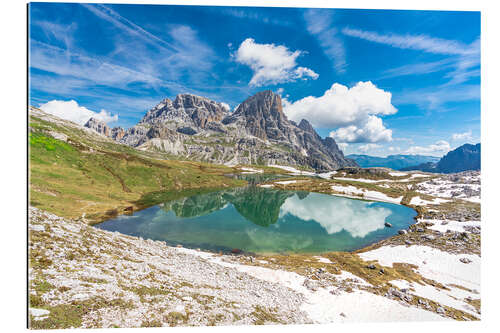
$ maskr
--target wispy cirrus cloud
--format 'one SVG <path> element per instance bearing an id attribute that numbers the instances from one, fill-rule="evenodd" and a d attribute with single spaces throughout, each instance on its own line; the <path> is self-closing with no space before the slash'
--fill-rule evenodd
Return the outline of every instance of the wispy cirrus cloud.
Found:
<path id="1" fill-rule="evenodd" d="M 388 45 L 394 47 L 406 49 L 418 50 L 437 54 L 460 55 L 469 54 L 474 51 L 469 48 L 468 45 L 457 41 L 438 38 L 425 35 L 410 35 L 388 34 L 380 34 L 375 32 L 346 27 L 342 29 L 342 33 L 348 36 L 355 37 L 369 41 Z"/>
<path id="2" fill-rule="evenodd" d="M 221 100 L 220 91 L 244 91 L 241 87 L 224 84 L 219 85 L 214 90 L 213 79 L 213 65 L 219 60 L 212 48 L 200 39 L 198 31 L 187 25 L 175 24 L 166 24 L 161 35 L 148 31 L 139 25 L 122 16 L 108 6 L 96 4 L 82 4 L 88 11 L 87 18 L 103 22 L 109 30 L 115 32 L 107 35 L 105 42 L 114 47 L 105 54 L 96 54 L 79 44 L 82 32 L 76 23 L 66 24 L 33 20 L 33 24 L 41 33 L 37 34 L 43 41 L 30 38 L 30 67 L 32 71 L 30 79 L 30 88 L 40 91 L 71 99 L 89 95 L 98 86 L 108 87 L 113 90 L 120 89 L 131 95 L 143 91 L 151 96 L 149 89 L 154 89 L 159 96 L 188 92 Z M 106 90 L 102 90 L 102 96 L 96 96 L 105 103 Z M 240 94 L 246 95 L 246 91 Z"/>
<path id="3" fill-rule="evenodd" d="M 166 48 L 169 50 L 175 51 L 176 47 L 170 43 L 144 29 L 144 28 L 125 18 L 115 11 L 109 7 L 104 5 L 98 4 L 83 4 L 79 4 L 84 7 L 97 16 L 111 23 L 120 29 L 127 32 L 132 35 L 136 36 L 147 42 L 156 46 Z"/>
<path id="4" fill-rule="evenodd" d="M 418 63 L 405 65 L 387 70 L 383 72 L 383 76 L 378 79 L 382 79 L 394 77 L 411 75 L 420 74 L 426 74 L 438 72 L 442 71 L 447 70 L 454 67 L 454 63 L 453 59 L 444 59 L 438 61 L 423 63 Z"/>
<path id="5" fill-rule="evenodd" d="M 30 60 L 30 67 L 63 76 L 69 76 L 84 79 L 94 83 L 112 86 L 126 87 L 126 85 L 135 82 L 144 82 L 150 84 L 156 84 L 162 81 L 158 78 L 135 70 L 130 68 L 103 61 L 99 59 L 76 53 L 35 40 L 30 40 L 31 47 Z"/>
<path id="6" fill-rule="evenodd" d="M 304 18 L 308 32 L 314 36 L 318 41 L 324 52 L 334 63 L 334 67 L 337 73 L 344 73 L 347 65 L 346 60 L 345 48 L 337 28 L 332 27 L 333 20 L 332 15 L 332 11 L 326 11 L 323 9 L 309 9 L 304 12 Z"/>
<path id="7" fill-rule="evenodd" d="M 381 34 L 377 32 L 346 27 L 341 30 L 344 35 L 376 43 L 387 45 L 391 47 L 419 51 L 434 54 L 446 56 L 443 60 L 433 62 L 410 64 L 385 71 L 383 78 L 410 75 L 419 75 L 442 71 L 446 70 L 448 72 L 443 76 L 450 80 L 444 85 L 454 85 L 466 82 L 471 78 L 480 76 L 480 42 L 479 38 L 470 44 L 467 44 L 459 41 L 443 39 L 422 34 L 416 35 L 407 34 L 403 35 L 391 33 L 389 34 Z"/>
<path id="8" fill-rule="evenodd" d="M 411 90 L 406 90 L 394 96 L 394 104 L 414 104 L 422 108 L 429 110 L 439 110 L 445 103 L 452 102 L 460 102 L 478 100 L 480 99 L 480 85 L 476 84 L 472 85 L 465 84 L 457 86 L 448 86 L 434 87 Z"/>
<path id="9" fill-rule="evenodd" d="M 214 11 L 218 13 L 234 17 L 240 19 L 246 19 L 263 23 L 268 24 L 280 26 L 289 26 L 293 23 L 289 20 L 283 19 L 282 16 L 275 16 L 263 14 L 262 11 L 257 11 L 251 7 L 243 8 L 235 8 L 215 7 Z"/>

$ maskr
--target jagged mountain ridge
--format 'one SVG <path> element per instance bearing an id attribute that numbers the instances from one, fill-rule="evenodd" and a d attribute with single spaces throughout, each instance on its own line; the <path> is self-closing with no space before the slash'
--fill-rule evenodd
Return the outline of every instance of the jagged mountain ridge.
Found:
<path id="1" fill-rule="evenodd" d="M 256 94 L 248 98 L 232 113 L 222 104 L 203 97 L 190 94 L 180 94 L 173 101 L 167 98 L 147 112 L 138 124 L 126 130 L 122 137 L 116 140 L 122 143 L 145 150 L 159 150 L 189 159 L 229 165 L 242 164 L 258 164 L 262 165 L 277 164 L 311 168 L 319 171 L 332 170 L 347 166 L 356 166 L 355 162 L 345 157 L 332 138 L 321 138 L 307 120 L 303 119 L 298 125 L 287 118 L 282 109 L 281 97 L 268 90 Z"/>

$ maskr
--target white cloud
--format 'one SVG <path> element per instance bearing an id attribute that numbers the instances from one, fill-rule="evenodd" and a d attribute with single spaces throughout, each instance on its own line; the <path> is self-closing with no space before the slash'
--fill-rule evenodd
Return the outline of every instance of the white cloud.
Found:
<path id="1" fill-rule="evenodd" d="M 349 36 L 358 38 L 373 42 L 389 45 L 397 48 L 418 50 L 436 54 L 457 55 L 465 55 L 476 52 L 467 45 L 457 41 L 431 37 L 426 35 L 406 35 L 390 34 L 382 35 L 375 32 L 349 28 L 342 29 L 342 33 Z"/>
<path id="2" fill-rule="evenodd" d="M 398 94 L 395 98 L 395 103 L 400 104 L 414 104 L 424 109 L 438 110 L 442 108 L 443 104 L 451 102 L 458 102 L 474 100 L 480 100 L 480 84 L 465 84 L 453 87 L 447 86 L 443 86 L 438 88 L 434 87 L 404 91 Z"/>
<path id="3" fill-rule="evenodd" d="M 456 133 L 452 135 L 452 140 L 472 140 L 472 131 L 469 130 L 468 132 L 460 133 Z"/>
<path id="4" fill-rule="evenodd" d="M 228 111 L 230 111 L 230 107 L 229 104 L 223 102 L 219 103 L 223 106 L 222 107 Z"/>
<path id="5" fill-rule="evenodd" d="M 331 12 L 323 9 L 309 9 L 304 12 L 304 18 L 306 22 L 306 26 L 309 33 L 313 35 L 318 41 L 324 52 L 329 58 L 333 60 L 335 70 L 339 73 L 345 72 L 346 62 L 345 50 L 343 42 L 339 36 L 337 29 L 331 26 L 332 24 L 332 19 Z"/>
<path id="6" fill-rule="evenodd" d="M 309 68 L 301 67 L 297 67 L 296 59 L 303 53 L 300 51 L 290 51 L 286 46 L 271 44 L 258 44 L 251 38 L 247 38 L 240 45 L 234 56 L 236 61 L 249 66 L 253 70 L 253 75 L 249 83 L 250 86 L 259 86 L 271 84 L 275 84 L 310 78 L 316 79 L 320 76 Z"/>
<path id="7" fill-rule="evenodd" d="M 276 92 L 277 94 L 282 95 L 284 93 L 284 89 L 281 87 L 277 89 Z"/>
<path id="8" fill-rule="evenodd" d="M 377 88 L 372 82 L 359 82 L 353 87 L 349 88 L 336 82 L 320 97 L 309 96 L 292 103 L 285 99 L 283 101 L 285 113 L 289 119 L 299 122 L 303 119 L 307 119 L 314 127 L 325 128 L 338 128 L 329 135 L 341 142 L 387 142 L 392 140 L 392 130 L 386 128 L 381 119 L 376 115 L 390 115 L 396 113 L 397 109 L 391 104 L 392 93 Z"/>
<path id="9" fill-rule="evenodd" d="M 113 122 L 118 120 L 118 115 L 111 115 L 110 113 L 103 109 L 98 113 L 90 110 L 83 106 L 79 106 L 77 102 L 73 100 L 67 101 L 53 100 L 39 106 L 43 111 L 61 118 L 72 121 L 78 124 L 83 125 L 92 117 L 99 120 L 103 121 L 107 123 Z"/>
<path id="10" fill-rule="evenodd" d="M 370 144 L 366 144 L 359 147 L 358 150 L 365 153 L 381 148 L 382 146 L 377 144 L 369 143 Z"/>
<path id="11" fill-rule="evenodd" d="M 359 82 L 352 88 L 336 83 L 320 97 L 309 96 L 294 102 L 284 101 L 284 111 L 289 119 L 299 122 L 304 118 L 308 120 L 313 126 L 323 128 L 329 128 L 347 126 L 361 122 L 369 115 L 388 115 L 396 113 L 397 109 L 391 104 L 391 93 L 378 88 L 373 83 L 369 82 Z"/>
<path id="12" fill-rule="evenodd" d="M 345 142 L 338 142 L 337 144 L 339 148 L 343 151 L 349 146 L 349 144 Z"/>
<path id="13" fill-rule="evenodd" d="M 399 147 L 390 146 L 388 149 L 391 153 L 392 152 L 400 151 L 401 148 Z"/>
<path id="14" fill-rule="evenodd" d="M 358 124 L 340 128 L 334 131 L 330 132 L 330 136 L 339 142 L 348 142 L 352 143 L 369 142 L 388 142 L 392 141 L 392 130 L 386 128 L 383 123 L 381 118 L 371 115 Z"/>
<path id="15" fill-rule="evenodd" d="M 432 144 L 428 146 L 413 146 L 408 149 L 407 149 L 405 153 L 410 154 L 424 154 L 441 156 L 448 152 L 451 148 L 449 143 L 447 141 L 443 140 L 439 140 L 434 144 Z"/>

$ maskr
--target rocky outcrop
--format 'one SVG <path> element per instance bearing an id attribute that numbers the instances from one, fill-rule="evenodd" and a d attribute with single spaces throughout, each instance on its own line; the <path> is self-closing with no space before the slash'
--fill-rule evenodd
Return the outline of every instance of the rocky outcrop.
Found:
<path id="1" fill-rule="evenodd" d="M 84 126 L 93 130 L 100 134 L 118 141 L 122 139 L 125 134 L 125 130 L 121 127 L 117 127 L 111 128 L 104 122 L 95 118 L 91 117 L 84 125 Z"/>
<path id="2" fill-rule="evenodd" d="M 93 130 L 100 134 L 104 135 L 105 136 L 110 137 L 111 131 L 111 130 L 107 125 L 105 122 L 99 120 L 92 117 L 84 124 L 84 126 Z"/>

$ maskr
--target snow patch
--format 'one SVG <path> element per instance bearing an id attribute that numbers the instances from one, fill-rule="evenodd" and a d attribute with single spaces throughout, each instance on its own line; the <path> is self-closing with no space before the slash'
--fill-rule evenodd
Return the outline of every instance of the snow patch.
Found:
<path id="1" fill-rule="evenodd" d="M 279 168 L 292 173 L 300 175 L 308 175 L 312 176 L 316 175 L 315 173 L 306 171 L 302 171 L 290 166 L 285 166 L 273 164 L 270 164 L 267 166 L 272 167 Z"/>
<path id="2" fill-rule="evenodd" d="M 421 275 L 425 277 L 447 285 L 452 284 L 460 285 L 473 290 L 479 290 L 480 284 L 480 256 L 471 254 L 453 254 L 439 250 L 431 247 L 419 245 L 409 247 L 403 246 L 389 246 L 381 247 L 371 251 L 358 254 L 364 261 L 377 260 L 382 266 L 391 266 L 396 262 L 403 262 L 419 266 L 417 270 Z M 460 261 L 461 258 L 466 258 L 472 261 L 467 264 Z"/>
<path id="3" fill-rule="evenodd" d="M 448 230 L 458 232 L 466 232 L 465 227 L 472 226 L 476 227 L 480 227 L 481 225 L 480 221 L 469 221 L 463 222 L 447 220 L 425 220 L 423 219 L 418 222 L 430 222 L 435 224 L 427 228 L 434 230 L 444 233 Z"/>
<path id="4" fill-rule="evenodd" d="M 450 200 L 443 199 L 439 198 L 436 198 L 431 201 L 422 199 L 418 196 L 412 198 L 409 204 L 411 205 L 422 206 L 428 205 L 430 204 L 434 205 L 438 205 L 442 203 L 449 202 Z"/>
<path id="5" fill-rule="evenodd" d="M 385 194 L 380 192 L 363 189 L 359 189 L 351 185 L 347 186 L 342 186 L 332 185 L 331 188 L 336 191 L 349 195 L 356 195 L 361 194 L 363 198 L 369 200 L 387 202 L 392 203 L 399 204 L 403 198 L 402 196 L 396 198 L 390 197 Z"/>
<path id="6" fill-rule="evenodd" d="M 283 181 L 275 182 L 275 184 L 279 184 L 284 185 L 296 183 L 298 182 L 295 180 L 291 180 L 289 181 Z"/>

